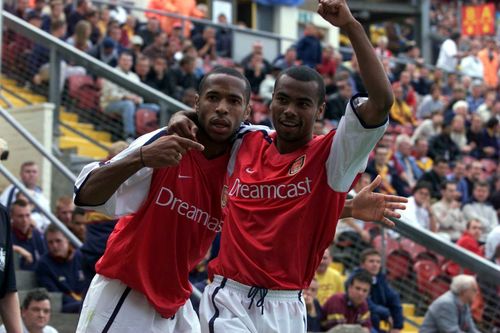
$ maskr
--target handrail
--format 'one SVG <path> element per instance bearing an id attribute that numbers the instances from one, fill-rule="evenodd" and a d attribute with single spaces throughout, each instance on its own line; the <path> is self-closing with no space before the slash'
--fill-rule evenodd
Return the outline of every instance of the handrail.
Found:
<path id="1" fill-rule="evenodd" d="M 115 6 L 118 5 L 124 8 L 132 10 L 151 13 L 173 18 L 190 21 L 223 29 L 227 29 L 240 32 L 247 33 L 257 36 L 276 39 L 281 40 L 291 41 L 295 41 L 295 39 L 290 37 L 282 36 L 275 33 L 268 32 L 262 31 L 258 31 L 251 29 L 247 28 L 243 28 L 239 26 L 231 24 L 224 24 L 216 23 L 206 19 L 202 19 L 178 14 L 171 12 L 164 11 L 131 5 L 131 4 L 119 2 L 114 4 L 109 1 L 99 0 L 92 0 L 93 3 L 104 5 L 111 5 Z"/>
<path id="2" fill-rule="evenodd" d="M 65 165 L 56 158 L 41 145 L 35 137 L 28 131 L 9 113 L 7 111 L 0 107 L 0 115 L 18 132 L 39 152 L 51 162 L 71 183 L 75 183 L 76 177 Z"/>
<path id="3" fill-rule="evenodd" d="M 79 248 L 82 246 L 82 242 L 55 216 L 43 206 L 38 203 L 38 202 L 32 195 L 28 190 L 17 178 L 13 176 L 7 168 L 0 162 L 0 173 L 4 175 L 10 183 L 11 183 L 33 203 L 43 214 L 45 216 L 49 219 L 51 223 L 55 224 L 60 231 L 64 234 L 75 247 Z"/>
<path id="4" fill-rule="evenodd" d="M 94 73 L 99 73 L 99 76 L 122 86 L 128 90 L 147 99 L 155 101 L 159 104 L 172 109 L 176 110 L 191 109 L 188 106 L 141 82 L 134 82 L 121 72 L 64 42 L 58 39 L 44 31 L 35 27 L 21 19 L 4 10 L 3 9 L 2 14 L 5 20 L 6 25 L 17 32 L 47 46 L 47 48 L 54 48 L 59 53 L 71 59 L 74 64 L 84 67 Z"/>
<path id="5" fill-rule="evenodd" d="M 453 261 L 461 264 L 459 265 L 471 270 L 476 273 L 481 274 L 482 277 L 492 282 L 497 283 L 500 281 L 500 267 L 490 261 L 471 252 L 451 242 L 444 240 L 437 235 L 430 231 L 401 220 L 390 218 L 396 225 L 394 229 L 405 237 Z"/>

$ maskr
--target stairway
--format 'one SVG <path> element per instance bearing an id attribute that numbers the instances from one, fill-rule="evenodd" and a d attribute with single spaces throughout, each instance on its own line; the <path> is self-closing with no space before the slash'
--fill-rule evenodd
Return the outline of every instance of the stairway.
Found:
<path id="1" fill-rule="evenodd" d="M 108 155 L 107 151 L 99 147 L 75 133 L 66 128 L 60 126 L 59 148 L 62 150 L 71 150 L 80 157 L 96 160 L 104 159 Z M 8 90 L 2 89 L 2 95 L 11 103 L 13 107 L 23 107 L 31 104 L 44 103 L 48 100 L 43 96 L 36 94 L 25 88 L 17 86 L 14 80 L 1 76 L 0 81 L 1 85 Z M 103 131 L 99 131 L 95 130 L 93 125 L 79 121 L 77 114 L 65 111 L 64 107 L 61 107 L 59 120 L 65 124 L 87 135 L 105 146 L 111 146 L 111 134 Z M 4 101 L 0 100 L 0 106 L 4 108 L 10 107 Z"/>

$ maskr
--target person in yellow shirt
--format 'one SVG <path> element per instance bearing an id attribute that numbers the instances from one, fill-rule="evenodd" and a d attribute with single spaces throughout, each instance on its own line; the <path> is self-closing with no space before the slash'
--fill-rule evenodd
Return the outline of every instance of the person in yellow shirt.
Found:
<path id="1" fill-rule="evenodd" d="M 416 126 L 417 124 L 416 120 L 410 107 L 404 99 L 403 92 L 403 88 L 399 82 L 393 83 L 393 89 L 395 98 L 394 103 L 390 111 L 390 117 L 391 123 L 399 124 L 405 126 Z"/>
<path id="2" fill-rule="evenodd" d="M 327 248 L 324 253 L 320 264 L 316 271 L 315 279 L 317 280 L 318 284 L 318 288 L 317 299 L 322 306 L 332 295 L 339 293 L 343 293 L 344 291 L 343 279 L 339 272 L 337 272 L 334 268 L 330 267 L 331 261 L 332 263 L 332 258 L 328 248 Z"/>

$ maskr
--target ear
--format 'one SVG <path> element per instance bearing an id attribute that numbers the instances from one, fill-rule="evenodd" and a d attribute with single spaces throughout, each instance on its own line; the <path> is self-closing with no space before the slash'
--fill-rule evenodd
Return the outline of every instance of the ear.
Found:
<path id="1" fill-rule="evenodd" d="M 245 106 L 243 121 L 248 120 L 248 119 L 250 116 L 252 109 L 252 107 L 250 103 L 248 103 L 246 107 Z"/>
<path id="2" fill-rule="evenodd" d="M 324 112 L 326 107 L 326 103 L 324 102 L 322 102 L 322 103 L 319 107 L 316 114 L 316 120 L 322 119 L 323 117 Z"/>

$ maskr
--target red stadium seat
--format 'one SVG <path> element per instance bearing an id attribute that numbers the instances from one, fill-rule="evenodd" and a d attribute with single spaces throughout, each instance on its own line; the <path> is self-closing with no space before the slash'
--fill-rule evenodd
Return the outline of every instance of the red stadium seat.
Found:
<path id="1" fill-rule="evenodd" d="M 402 249 L 403 249 L 410 254 L 413 261 L 415 262 L 419 260 L 420 259 L 429 259 L 433 260 L 437 263 L 440 263 L 439 262 L 435 254 L 434 254 L 429 251 L 423 246 L 410 240 L 405 238 L 400 241 L 400 245 Z"/>
<path id="2" fill-rule="evenodd" d="M 423 293 L 427 292 L 430 288 L 431 280 L 437 276 L 441 273 L 440 269 L 438 265 L 435 261 L 428 259 L 422 259 L 413 264 L 413 269 L 416 275 L 418 290 Z"/>
<path id="3" fill-rule="evenodd" d="M 147 109 L 139 109 L 136 113 L 136 131 L 137 135 L 142 135 L 150 132 L 155 130 L 159 128 L 158 121 L 157 113 Z"/>
<path id="4" fill-rule="evenodd" d="M 396 280 L 400 280 L 407 279 L 410 274 L 412 262 L 409 254 L 404 251 L 400 250 L 395 250 L 387 255 L 386 265 L 388 278 L 393 281 Z"/>
<path id="5" fill-rule="evenodd" d="M 431 279 L 429 289 L 427 290 L 430 297 L 433 300 L 437 298 L 449 290 L 450 282 L 450 278 L 445 275 L 441 274 L 436 276 Z"/>
<path id="6" fill-rule="evenodd" d="M 387 235 L 385 238 L 385 251 L 386 255 L 387 255 L 399 249 L 400 247 L 399 242 L 391 238 Z M 373 239 L 373 244 L 374 248 L 378 250 L 381 254 L 382 252 L 382 237 L 383 236 L 379 235 Z"/>

